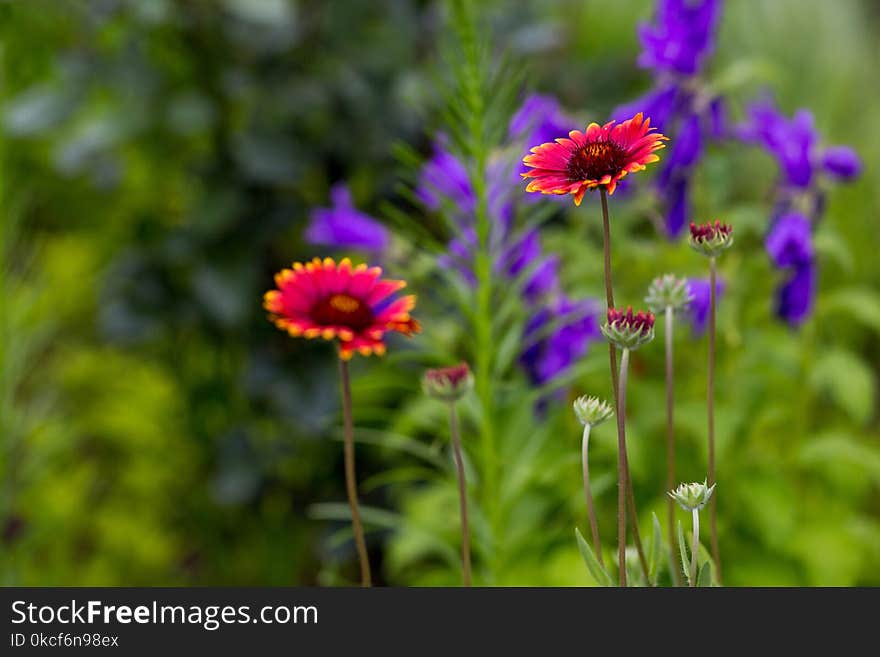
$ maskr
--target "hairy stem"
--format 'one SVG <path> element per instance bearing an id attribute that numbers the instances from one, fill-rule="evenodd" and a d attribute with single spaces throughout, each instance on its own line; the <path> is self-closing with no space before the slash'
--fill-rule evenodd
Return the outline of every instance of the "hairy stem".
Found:
<path id="1" fill-rule="evenodd" d="M 587 510 L 592 536 L 595 554 L 600 564 L 604 566 L 604 562 L 602 552 L 598 526 L 590 484 L 588 450 L 591 425 L 586 424 L 583 431 L 582 448 L 582 459 L 584 490 Z"/>
<path id="2" fill-rule="evenodd" d="M 696 584 L 699 543 L 699 509 L 692 509 L 693 525 L 693 539 L 691 555 L 690 574 L 690 586 L 695 588 Z"/>
<path id="3" fill-rule="evenodd" d="M 715 357 L 716 325 L 716 257 L 710 257 L 710 301 L 709 324 L 709 347 L 707 392 L 708 438 L 708 486 L 715 485 L 715 440 L 714 407 Z M 721 581 L 721 571 L 720 554 L 716 524 L 716 499 L 714 495 L 710 501 L 710 529 L 712 553 L 719 584 Z"/>
<path id="4" fill-rule="evenodd" d="M 351 510 L 353 531 L 360 564 L 362 586 L 367 587 L 371 586 L 371 573 L 359 508 L 356 485 L 352 409 L 350 378 L 347 360 L 340 359 L 340 372 L 343 396 L 344 426 L 344 454 L 346 487 L 348 499 Z"/>
<path id="5" fill-rule="evenodd" d="M 675 447 L 674 424 L 674 371 L 673 348 L 674 322 L 674 310 L 672 306 L 667 306 L 665 312 L 665 348 L 666 382 L 666 411 L 667 467 L 666 490 L 671 492 L 675 487 Z M 674 555 L 678 550 L 675 525 L 675 501 L 667 495 L 668 530 L 669 534 L 670 548 Z M 681 575 L 678 569 L 673 569 L 673 579 L 676 586 L 681 586 Z"/>
<path id="6" fill-rule="evenodd" d="M 470 538 L 467 503 L 467 490 L 462 453 L 458 420 L 454 403 L 450 403 L 450 429 L 457 472 L 462 533 L 462 553 L 463 575 L 463 585 L 467 587 L 471 586 L 471 567 Z"/>

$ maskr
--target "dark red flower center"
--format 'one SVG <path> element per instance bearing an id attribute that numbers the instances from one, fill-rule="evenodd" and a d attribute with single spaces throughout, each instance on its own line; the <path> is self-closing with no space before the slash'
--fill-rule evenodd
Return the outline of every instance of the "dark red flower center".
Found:
<path id="1" fill-rule="evenodd" d="M 586 180 L 599 180 L 606 175 L 614 176 L 620 172 L 626 163 L 627 155 L 626 150 L 613 141 L 601 141 L 588 143 L 573 152 L 566 167 L 566 174 L 571 183 Z"/>
<path id="2" fill-rule="evenodd" d="M 317 324 L 324 326 L 344 326 L 356 332 L 366 329 L 373 323 L 374 315 L 369 305 L 347 294 L 335 294 L 318 302 L 312 309 L 311 313 L 313 321 Z"/>

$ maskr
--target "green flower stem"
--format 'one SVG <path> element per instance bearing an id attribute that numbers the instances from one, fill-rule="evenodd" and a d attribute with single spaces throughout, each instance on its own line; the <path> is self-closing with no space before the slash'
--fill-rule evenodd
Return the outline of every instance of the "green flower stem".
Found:
<path id="1" fill-rule="evenodd" d="M 715 353 L 716 329 L 716 259 L 713 255 L 710 259 L 710 301 L 709 324 L 709 347 L 707 392 L 708 426 L 708 484 L 711 488 L 715 483 L 715 440 L 714 407 Z M 719 584 L 721 581 L 721 565 L 716 523 L 716 499 L 714 495 L 710 501 L 710 528 L 712 553 Z"/>
<path id="2" fill-rule="evenodd" d="M 602 552 L 598 526 L 590 484 L 588 450 L 591 425 L 586 423 L 583 430 L 582 449 L 582 462 L 584 489 L 587 511 L 591 530 L 595 553 L 600 565 L 604 566 L 604 562 Z"/>
<path id="3" fill-rule="evenodd" d="M 356 484 L 352 408 L 350 377 L 347 361 L 340 359 L 340 372 L 343 396 L 344 426 L 344 453 L 346 488 L 349 503 L 351 510 L 353 531 L 360 564 L 362 586 L 371 587 L 371 572 L 359 509 Z"/>
<path id="4" fill-rule="evenodd" d="M 449 403 L 450 415 L 450 430 L 453 447 L 454 456 L 456 464 L 459 493 L 460 513 L 462 532 L 462 553 L 463 575 L 463 584 L 466 588 L 471 586 L 471 567 L 470 538 L 467 503 L 467 490 L 460 438 L 459 424 L 454 403 Z"/>
<path id="5" fill-rule="evenodd" d="M 693 539 L 691 555 L 690 572 L 690 587 L 696 587 L 697 568 L 699 545 L 699 510 L 695 508 L 692 510 L 693 526 Z"/>
<path id="6" fill-rule="evenodd" d="M 618 505 L 618 522 L 622 518 L 626 519 L 626 511 L 625 506 L 629 505 L 632 530 L 640 562 L 646 581 L 650 582 L 648 566 L 640 536 L 632 486 L 629 476 L 628 461 L 624 452 L 622 463 L 625 485 L 625 498 L 624 503 Z M 605 186 L 599 188 L 601 201 L 603 220 L 603 239 L 604 273 L 607 308 L 613 308 L 614 304 L 611 265 L 610 224 Z M 609 358 L 613 395 L 618 398 L 619 380 L 617 366 L 616 347 L 613 342 L 609 342 Z M 616 407 L 618 418 L 618 426 L 622 422 L 621 409 Z"/>
<path id="7" fill-rule="evenodd" d="M 675 448 L 674 425 L 674 371 L 673 348 L 674 324 L 674 310 L 672 306 L 667 306 L 665 310 L 665 330 L 666 399 L 667 467 L 666 490 L 673 490 L 675 486 Z M 668 526 L 670 545 L 673 554 L 677 552 L 675 521 L 675 501 L 667 495 Z M 676 586 L 681 586 L 681 575 L 678 569 L 673 569 L 673 578 Z"/>

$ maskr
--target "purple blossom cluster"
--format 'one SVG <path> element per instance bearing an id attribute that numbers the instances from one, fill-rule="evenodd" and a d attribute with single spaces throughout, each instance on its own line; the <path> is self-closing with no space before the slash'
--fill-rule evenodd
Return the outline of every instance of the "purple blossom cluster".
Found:
<path id="1" fill-rule="evenodd" d="M 800 109 L 790 119 L 781 113 L 771 99 L 765 97 L 749 106 L 747 120 L 735 129 L 735 136 L 743 141 L 763 147 L 776 161 L 780 172 L 771 227 L 764 244 L 774 265 L 787 273 L 776 294 L 775 309 L 778 316 L 795 327 L 803 322 L 812 311 L 817 287 L 818 270 L 813 243 L 813 230 L 823 214 L 827 182 L 850 181 L 859 176 L 862 167 L 860 159 L 853 149 L 843 146 L 822 147 L 811 111 Z"/>
<path id="2" fill-rule="evenodd" d="M 651 71 L 653 83 L 649 91 L 634 101 L 616 109 L 615 117 L 622 118 L 642 110 L 666 134 L 671 136 L 671 146 L 654 184 L 664 207 L 665 227 L 670 239 L 678 236 L 691 217 L 690 190 L 694 171 L 708 142 L 732 138 L 760 146 L 774 157 L 780 169 L 776 203 L 766 244 L 768 252 L 775 265 L 787 273 L 776 295 L 775 309 L 778 316 L 795 327 L 808 317 L 813 307 L 818 275 L 812 240 L 813 230 L 824 209 L 826 182 L 849 181 L 860 175 L 862 166 L 857 154 L 847 146 L 821 147 L 812 114 L 802 108 L 791 119 L 782 114 L 771 100 L 763 99 L 750 105 L 746 122 L 733 128 L 728 125 L 725 98 L 709 93 L 699 78 L 714 47 L 714 38 L 721 12 L 721 0 L 658 0 L 653 22 L 639 26 L 639 38 L 642 49 L 638 59 L 639 65 Z"/>
<path id="3" fill-rule="evenodd" d="M 559 279 L 559 257 L 544 251 L 539 231 L 534 228 L 517 232 L 513 227 L 514 199 L 521 199 L 521 150 L 528 144 L 540 143 L 567 134 L 573 126 L 553 97 L 535 94 L 527 97 L 509 123 L 509 148 L 490 162 L 487 173 L 488 212 L 491 224 L 490 245 L 494 274 L 504 280 L 520 284 L 529 315 L 524 331 L 520 362 L 533 384 L 543 385 L 563 374 L 585 354 L 590 343 L 601 338 L 598 319 L 601 307 L 592 299 L 571 300 L 562 290 Z M 457 228 L 440 260 L 441 265 L 458 271 L 468 283 L 474 284 L 473 263 L 478 246 L 474 216 L 477 200 L 464 165 L 449 149 L 447 141 L 441 134 L 435 141 L 432 154 L 419 171 L 415 195 L 427 210 L 447 213 Z M 373 252 L 380 256 L 390 243 L 388 233 L 381 223 L 356 209 L 346 186 L 338 184 L 331 192 L 332 207 L 314 210 L 304 238 L 312 244 Z"/>
<path id="4" fill-rule="evenodd" d="M 710 307 L 711 284 L 709 279 L 690 278 L 687 282 L 688 289 L 691 298 L 686 308 L 686 314 L 691 324 L 693 337 L 699 337 L 705 332 L 707 324 Z M 727 285 L 721 278 L 716 278 L 716 303 L 722 296 Z"/>
<path id="5" fill-rule="evenodd" d="M 671 138 L 671 144 L 655 181 L 656 190 L 664 208 L 666 234 L 671 238 L 677 237 L 685 227 L 691 214 L 690 189 L 694 169 L 702 157 L 706 141 L 723 138 L 726 133 L 725 105 L 722 97 L 708 94 L 696 80 L 714 46 L 714 36 L 720 13 L 720 0 L 659 0 L 653 23 L 640 25 L 639 34 L 642 51 L 638 59 L 639 65 L 652 71 L 653 84 L 649 91 L 632 102 L 618 107 L 614 112 L 614 118 L 623 119 L 640 111 L 651 118 L 652 124 Z"/>
<path id="6" fill-rule="evenodd" d="M 521 159 L 500 155 L 490 163 L 487 173 L 488 211 L 491 223 L 490 247 L 495 275 L 512 282 L 520 281 L 529 316 L 523 335 L 523 349 L 519 359 L 531 381 L 537 385 L 545 384 L 564 373 L 585 354 L 590 343 L 600 338 L 598 323 L 599 306 L 593 299 L 574 300 L 565 295 L 560 286 L 558 256 L 544 252 L 539 231 L 533 228 L 518 233 L 513 226 L 513 199 L 521 196 Z M 475 198 L 464 165 L 448 151 L 441 137 L 435 144 L 433 154 L 420 171 L 416 195 L 431 210 L 445 209 L 456 221 L 458 235 L 449 242 L 442 263 L 455 268 L 469 283 L 474 281 L 472 265 L 477 246 L 474 219 Z M 562 112 L 557 101 L 550 96 L 530 95 L 510 120 L 508 139 L 511 152 L 518 156 L 524 145 L 548 141 L 568 133 L 572 125 Z"/>
<path id="7" fill-rule="evenodd" d="M 312 211 L 309 223 L 304 231 L 304 239 L 311 244 L 336 248 L 353 249 L 380 254 L 388 247 L 390 240 L 389 232 L 379 221 L 357 210 L 353 203 L 350 191 L 345 184 L 339 183 L 331 189 L 331 208 L 318 208 Z"/>

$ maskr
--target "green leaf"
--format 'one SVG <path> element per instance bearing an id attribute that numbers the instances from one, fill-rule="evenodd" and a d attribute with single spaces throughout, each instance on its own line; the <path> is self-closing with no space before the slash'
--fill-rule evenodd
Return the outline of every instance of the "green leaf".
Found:
<path id="1" fill-rule="evenodd" d="M 700 566 L 697 582 L 697 587 L 712 587 L 712 568 L 711 561 L 707 561 Z"/>
<path id="2" fill-rule="evenodd" d="M 833 315 L 844 313 L 880 334 L 880 296 L 873 290 L 866 288 L 853 287 L 839 290 L 821 297 L 817 305 L 819 313 L 823 316 Z"/>
<path id="3" fill-rule="evenodd" d="M 813 240 L 815 248 L 821 258 L 832 260 L 841 267 L 845 273 L 850 274 L 854 271 L 855 264 L 853 255 L 845 239 L 838 233 L 827 227 L 827 223 L 824 228 L 816 233 Z"/>
<path id="4" fill-rule="evenodd" d="M 658 572 L 663 548 L 663 540 L 662 533 L 656 513 L 652 513 L 652 517 L 653 533 L 652 542 L 648 558 L 648 573 L 651 585 L 656 585 Z"/>
<path id="5" fill-rule="evenodd" d="M 874 375 L 870 367 L 849 351 L 841 349 L 830 349 L 820 356 L 811 373 L 811 383 L 817 390 L 826 392 L 844 410 L 856 421 L 863 424 L 869 420 L 873 411 L 873 403 L 875 398 L 876 386 Z"/>
<path id="6" fill-rule="evenodd" d="M 521 320 L 512 323 L 506 331 L 498 346 L 495 364 L 495 375 L 499 378 L 503 377 L 514 362 L 520 351 L 524 324 Z"/>
<path id="7" fill-rule="evenodd" d="M 677 531 L 679 547 L 683 571 L 686 578 L 689 584 L 691 583 L 690 572 L 690 561 L 687 555 L 686 541 L 685 540 L 681 521 L 679 521 Z"/>
<path id="8" fill-rule="evenodd" d="M 801 463 L 812 465 L 847 464 L 858 468 L 863 471 L 866 476 L 874 481 L 876 485 L 880 485 L 880 447 L 872 443 L 869 437 L 865 442 L 855 436 L 840 432 L 827 432 L 811 438 L 806 444 L 801 447 L 798 457 Z"/>
<path id="9" fill-rule="evenodd" d="M 592 549 L 587 543 L 580 532 L 576 527 L 575 532 L 579 550 L 590 573 L 598 585 L 609 587 L 613 585 L 613 581 L 608 573 L 598 561 Z"/>

